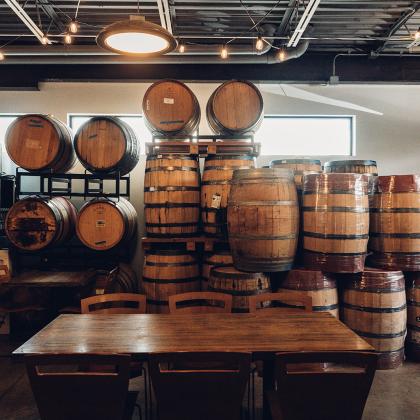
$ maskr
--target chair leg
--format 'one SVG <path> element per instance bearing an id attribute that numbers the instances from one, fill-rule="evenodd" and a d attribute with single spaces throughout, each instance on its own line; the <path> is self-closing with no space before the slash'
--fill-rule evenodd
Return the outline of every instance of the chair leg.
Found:
<path id="1" fill-rule="evenodd" d="M 145 409 L 145 420 L 148 420 L 148 393 L 147 374 L 146 370 L 143 366 L 142 369 L 142 371 L 144 383 L 144 393 L 145 399 L 144 403 Z"/>
<path id="2" fill-rule="evenodd" d="M 141 407 L 140 405 L 136 403 L 135 406 L 138 410 L 139 416 L 139 420 L 142 420 L 142 412 Z"/>

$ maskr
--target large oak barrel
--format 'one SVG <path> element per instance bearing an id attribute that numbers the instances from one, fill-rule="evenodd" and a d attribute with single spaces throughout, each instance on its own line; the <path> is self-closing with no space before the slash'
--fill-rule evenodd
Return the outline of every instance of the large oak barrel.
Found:
<path id="1" fill-rule="evenodd" d="M 218 266 L 220 267 L 215 267 L 210 270 L 210 276 L 208 284 L 208 290 L 232 295 L 233 300 L 232 307 L 232 312 L 249 312 L 249 297 L 255 295 L 263 293 L 267 293 L 271 291 L 269 278 L 264 273 L 252 273 L 239 271 L 232 266 Z"/>
<path id="2" fill-rule="evenodd" d="M 133 129 L 126 123 L 117 117 L 105 116 L 98 116 L 90 119 L 79 128 L 75 135 L 74 142 L 75 151 L 82 165 L 92 173 L 107 173 L 124 175 L 130 172 L 136 165 L 139 159 L 140 147 L 139 142 Z"/>
<path id="3" fill-rule="evenodd" d="M 132 204 L 121 196 L 119 199 L 107 198 L 100 198 L 94 199 L 86 203 L 80 210 L 78 215 L 77 230 L 77 235 L 83 244 L 92 249 L 101 251 L 110 249 L 116 246 L 124 244 L 131 240 L 136 231 L 137 221 L 137 214 Z"/>
<path id="4" fill-rule="evenodd" d="M 406 334 L 407 313 L 404 277 L 401 271 L 385 271 L 367 268 L 362 273 L 350 276 L 344 285 L 341 320 L 359 335 L 373 346 L 379 354 L 378 369 L 385 369 L 395 368 L 402 364 L 404 357 L 404 342 Z"/>
<path id="5" fill-rule="evenodd" d="M 377 176 L 378 174 L 376 161 L 372 160 L 338 160 L 336 161 L 329 161 L 324 164 L 324 171 L 327 173 L 352 173 L 371 174 Z"/>
<path id="6" fill-rule="evenodd" d="M 175 80 L 164 80 L 155 83 L 150 86 L 146 92 L 143 99 L 143 114 L 146 125 L 153 134 L 167 137 L 189 135 L 193 133 L 198 127 L 200 120 L 200 107 L 197 99 L 192 91 L 184 84 Z"/>
<path id="7" fill-rule="evenodd" d="M 196 291 L 200 291 L 200 274 L 198 261 L 195 254 L 182 250 L 173 249 L 169 250 L 150 250 L 145 252 L 144 260 L 142 286 L 143 290 L 147 298 L 147 313 L 169 313 L 169 296 L 177 294 Z"/>
<path id="8" fill-rule="evenodd" d="M 296 250 L 299 227 L 299 213 L 296 189 L 291 171 L 282 169 L 251 169 L 235 171 L 228 203 L 228 224 L 229 242 L 233 257 L 235 268 L 247 271 L 288 271 L 292 266 Z"/>
<path id="9" fill-rule="evenodd" d="M 72 143 L 72 133 L 69 127 L 53 116 L 38 114 L 27 114 L 19 117 L 11 123 L 7 130 L 5 138 L 5 144 L 7 152 L 12 161 L 17 165 L 28 171 L 39 171 L 50 170 L 54 172 L 65 172 L 72 168 L 75 163 L 75 156 Z"/>
<path id="10" fill-rule="evenodd" d="M 369 229 L 369 208 L 366 178 L 360 174 L 310 174 L 304 176 L 303 209 L 304 262 L 305 267 L 329 272 L 346 273 L 359 272 L 363 270 L 366 255 Z"/>
<path id="11" fill-rule="evenodd" d="M 409 358 L 416 361 L 420 361 L 420 272 L 405 272 L 406 280 L 407 308 L 407 330 L 406 351 Z"/>
<path id="12" fill-rule="evenodd" d="M 313 311 L 325 312 L 327 311 L 338 318 L 339 314 L 338 296 L 336 280 L 331 274 L 326 273 L 316 270 L 312 270 L 301 268 L 300 268 L 289 271 L 286 278 L 282 280 L 277 291 L 280 292 L 299 291 L 306 292 L 312 299 L 312 303 Z"/>
<path id="13" fill-rule="evenodd" d="M 231 187 L 230 182 L 232 178 L 234 170 L 255 168 L 255 158 L 247 155 L 210 155 L 205 160 L 201 186 L 201 216 L 203 229 L 206 234 L 224 237 L 227 237 L 227 205 Z"/>
<path id="14" fill-rule="evenodd" d="M 258 129 L 263 120 L 263 99 L 257 87 L 250 82 L 246 81 L 232 80 L 224 83 L 217 88 L 210 97 L 207 104 L 206 111 L 207 119 L 210 127 L 216 134 L 239 135 L 254 132 Z"/>
<path id="15" fill-rule="evenodd" d="M 198 160 L 194 157 L 189 155 L 148 155 L 146 164 L 144 184 L 144 195 L 146 230 L 148 236 L 191 236 L 197 234 L 200 209 L 200 177 Z"/>
<path id="16" fill-rule="evenodd" d="M 220 250 L 214 250 L 214 252 L 204 254 L 202 265 L 202 278 L 201 289 L 204 291 L 208 290 L 208 282 L 210 277 L 210 273 L 211 269 L 217 266 L 233 266 L 233 261 L 232 256 L 230 251 L 226 249 L 222 249 Z"/>
<path id="17" fill-rule="evenodd" d="M 36 251 L 54 245 L 60 244 L 68 240 L 73 236 L 75 228 L 77 215 L 76 209 L 70 201 L 63 197 L 46 198 L 35 196 L 30 196 L 18 201 L 11 207 L 6 216 L 5 229 L 8 239 L 18 248 L 29 251 Z"/>
<path id="18" fill-rule="evenodd" d="M 386 269 L 393 269 L 411 271 L 420 271 L 420 175 L 391 175 L 393 176 L 378 176 L 377 191 L 371 211 L 369 249 L 374 252 L 369 261 L 372 265 Z"/>

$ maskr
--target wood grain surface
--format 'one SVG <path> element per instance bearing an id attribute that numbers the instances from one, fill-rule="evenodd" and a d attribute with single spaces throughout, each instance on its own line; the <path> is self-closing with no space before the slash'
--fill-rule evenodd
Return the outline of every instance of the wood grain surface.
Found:
<path id="1" fill-rule="evenodd" d="M 95 274 L 95 270 L 77 271 L 52 271 L 30 270 L 22 273 L 13 278 L 6 284 L 10 287 L 19 287 L 23 286 L 28 287 L 81 287 L 86 285 L 91 281 L 93 281 Z"/>

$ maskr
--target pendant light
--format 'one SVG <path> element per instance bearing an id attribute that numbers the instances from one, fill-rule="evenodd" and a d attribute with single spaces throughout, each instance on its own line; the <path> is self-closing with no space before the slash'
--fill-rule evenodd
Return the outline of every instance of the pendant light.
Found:
<path id="1" fill-rule="evenodd" d="M 143 16 L 131 15 L 129 20 L 121 21 L 116 22 L 104 28 L 98 35 L 96 39 L 98 45 L 103 48 L 118 54 L 141 57 L 150 57 L 162 55 L 172 51 L 177 47 L 177 42 L 170 32 L 158 25 L 150 22 L 147 22 Z"/>

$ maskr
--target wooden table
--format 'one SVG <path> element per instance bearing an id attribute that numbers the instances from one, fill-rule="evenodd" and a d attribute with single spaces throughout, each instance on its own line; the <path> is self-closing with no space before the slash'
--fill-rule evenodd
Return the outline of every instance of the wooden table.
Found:
<path id="1" fill-rule="evenodd" d="M 149 353 L 185 351 L 229 351 L 252 352 L 254 360 L 264 360 L 264 389 L 268 388 L 272 385 L 273 356 L 276 352 L 313 351 L 373 351 L 372 347 L 329 313 L 311 313 L 302 311 L 298 313 L 258 314 L 224 314 L 170 315 L 149 314 L 143 315 L 61 315 L 29 340 L 13 352 L 13 355 L 63 353 L 67 354 L 96 353 L 126 353 L 145 359 Z"/>

